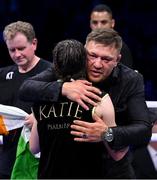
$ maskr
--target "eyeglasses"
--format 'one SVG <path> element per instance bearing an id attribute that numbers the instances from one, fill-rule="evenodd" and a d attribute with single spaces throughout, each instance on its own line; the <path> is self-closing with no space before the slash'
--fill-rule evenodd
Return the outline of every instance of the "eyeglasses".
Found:
<path id="1" fill-rule="evenodd" d="M 92 53 L 90 53 L 87 51 L 88 60 L 95 62 L 99 57 L 101 61 L 101 62 L 108 63 L 114 60 L 114 58 L 113 57 L 105 56 L 101 56 L 103 57 L 96 55 L 98 54 Z"/>

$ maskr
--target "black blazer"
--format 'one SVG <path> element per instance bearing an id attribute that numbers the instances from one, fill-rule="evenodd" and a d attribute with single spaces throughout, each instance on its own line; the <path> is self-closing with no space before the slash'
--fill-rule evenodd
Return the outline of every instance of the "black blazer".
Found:
<path id="1" fill-rule="evenodd" d="M 136 177 L 139 179 L 157 179 L 157 169 L 156 171 L 152 161 L 151 157 L 147 148 L 148 147 L 145 147 L 135 150 L 133 161 L 133 166 L 135 170 Z"/>

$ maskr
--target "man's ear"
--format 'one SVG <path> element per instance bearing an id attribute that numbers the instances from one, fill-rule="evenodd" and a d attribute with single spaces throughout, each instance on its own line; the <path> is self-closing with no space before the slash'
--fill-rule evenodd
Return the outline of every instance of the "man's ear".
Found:
<path id="1" fill-rule="evenodd" d="M 35 37 L 32 41 L 32 44 L 35 51 L 37 48 L 37 44 L 38 42 L 36 38 Z"/>
<path id="2" fill-rule="evenodd" d="M 117 59 L 117 63 L 120 62 L 121 58 L 121 54 L 119 54 Z"/>
<path id="3" fill-rule="evenodd" d="M 118 55 L 115 65 L 113 66 L 116 67 L 118 63 L 119 63 L 121 58 L 121 54 Z"/>
<path id="4" fill-rule="evenodd" d="M 115 26 L 115 19 L 112 19 L 111 26 L 113 30 Z"/>

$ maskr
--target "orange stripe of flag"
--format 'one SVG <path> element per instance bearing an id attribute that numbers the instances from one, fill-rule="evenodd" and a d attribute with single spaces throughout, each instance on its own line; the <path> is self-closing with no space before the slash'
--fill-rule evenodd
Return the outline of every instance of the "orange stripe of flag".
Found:
<path id="1" fill-rule="evenodd" d="M 2 115 L 0 115 L 0 134 L 3 135 L 8 135 L 9 132 L 8 132 L 4 123 L 4 119 Z"/>

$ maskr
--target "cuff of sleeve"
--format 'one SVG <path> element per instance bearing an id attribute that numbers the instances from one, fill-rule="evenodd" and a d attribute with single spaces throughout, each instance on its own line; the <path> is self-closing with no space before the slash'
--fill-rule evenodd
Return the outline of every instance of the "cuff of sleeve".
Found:
<path id="1" fill-rule="evenodd" d="M 108 144 L 111 148 L 115 150 L 118 150 L 122 149 L 126 147 L 126 145 L 122 145 L 120 139 L 120 135 L 118 135 L 118 131 L 117 127 L 112 127 L 113 134 L 114 138 L 113 141 L 109 142 L 108 143 Z"/>

